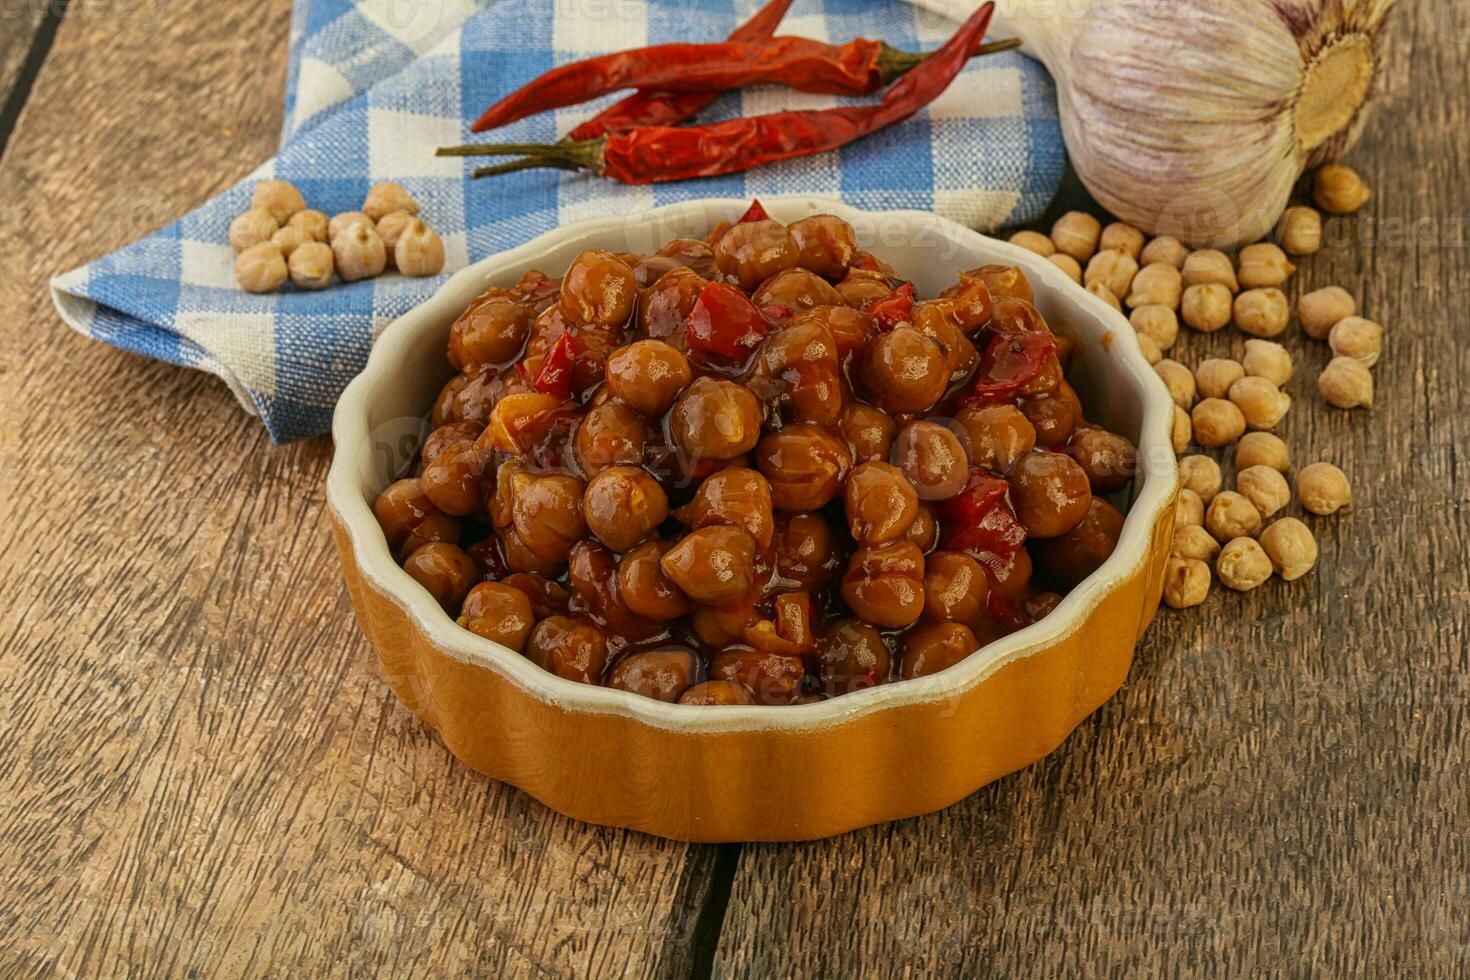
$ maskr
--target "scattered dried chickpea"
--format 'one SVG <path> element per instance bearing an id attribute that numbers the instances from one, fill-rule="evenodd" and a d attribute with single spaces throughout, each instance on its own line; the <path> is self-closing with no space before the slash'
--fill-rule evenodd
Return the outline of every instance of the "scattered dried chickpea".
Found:
<path id="1" fill-rule="evenodd" d="M 1049 261 L 1060 269 L 1076 283 L 1081 284 L 1082 280 L 1082 269 L 1080 263 L 1070 255 L 1060 252 L 1046 257 Z"/>
<path id="2" fill-rule="evenodd" d="M 1297 474 L 1296 485 L 1298 497 L 1306 510 L 1319 515 L 1331 515 L 1351 504 L 1351 493 L 1348 481 L 1342 470 L 1330 463 L 1316 462 L 1305 467 Z"/>
<path id="3" fill-rule="evenodd" d="M 1181 303 L 1181 317 L 1188 326 L 1202 332 L 1214 332 L 1229 324 L 1232 314 L 1232 291 L 1224 285 L 1217 283 L 1202 283 L 1188 286 L 1183 293 Z"/>
<path id="4" fill-rule="evenodd" d="M 1121 304 L 1117 297 L 1105 283 L 1096 280 L 1086 285 L 1087 291 L 1098 297 L 1119 312 L 1123 312 Z"/>
<path id="5" fill-rule="evenodd" d="M 1225 544 L 1216 560 L 1216 572 L 1222 584 L 1236 591 L 1249 591 L 1268 581 L 1273 571 L 1273 564 L 1260 544 L 1251 537 L 1242 536 L 1233 539 Z"/>
<path id="6" fill-rule="evenodd" d="M 1318 389 L 1324 400 L 1335 407 L 1345 409 L 1360 407 L 1371 407 L 1373 402 L 1373 379 L 1369 368 L 1353 357 L 1335 356 L 1318 377 Z"/>
<path id="7" fill-rule="evenodd" d="M 404 230 L 414 218 L 405 211 L 394 211 L 384 216 L 376 222 L 375 228 L 383 242 L 391 264 L 393 263 L 393 253 L 399 238 Z"/>
<path id="8" fill-rule="evenodd" d="M 1224 490 L 1215 496 L 1205 513 L 1203 526 L 1222 544 L 1235 538 L 1254 535 L 1261 529 L 1262 517 L 1256 507 L 1248 498 L 1236 491 Z"/>
<path id="9" fill-rule="evenodd" d="M 365 223 L 369 225 L 375 224 L 367 215 L 360 211 L 352 211 L 350 212 L 341 212 L 331 217 L 328 224 L 328 243 L 334 240 L 347 230 L 350 225 L 357 223 Z"/>
<path id="10" fill-rule="evenodd" d="M 1195 440 L 1202 446 L 1209 448 L 1219 448 L 1237 441 L 1246 430 L 1246 421 L 1240 409 L 1231 401 L 1218 398 L 1206 398 L 1195 405 L 1190 415 Z"/>
<path id="11" fill-rule="evenodd" d="M 1051 239 L 1042 233 L 1030 230 L 1021 230 L 1010 236 L 1009 242 L 1033 252 L 1044 257 L 1048 257 L 1056 253 L 1056 248 Z"/>
<path id="12" fill-rule="evenodd" d="M 1141 230 L 1124 222 L 1112 222 L 1102 229 L 1099 240 L 1099 248 L 1105 250 L 1117 250 L 1125 253 L 1137 261 L 1144 244 L 1145 236 Z"/>
<path id="13" fill-rule="evenodd" d="M 1147 362 L 1151 365 L 1157 365 L 1163 358 L 1163 353 L 1154 339 L 1146 334 L 1135 331 L 1140 350 Z"/>
<path id="14" fill-rule="evenodd" d="M 1322 244 L 1323 230 L 1321 215 L 1316 209 L 1305 206 L 1294 206 L 1286 209 L 1277 225 L 1276 236 L 1284 250 L 1291 255 L 1302 256 L 1312 254 L 1320 250 Z"/>
<path id="15" fill-rule="evenodd" d="M 1359 316 L 1347 316 L 1333 326 L 1328 336 L 1329 345 L 1335 355 L 1353 358 L 1370 368 L 1376 364 L 1381 354 L 1383 329 L 1380 324 Z"/>
<path id="16" fill-rule="evenodd" d="M 1171 359 L 1163 359 L 1153 366 L 1156 374 L 1163 380 L 1172 400 L 1179 406 L 1187 410 L 1193 406 L 1196 398 L 1196 382 L 1193 373 L 1181 363 Z"/>
<path id="17" fill-rule="evenodd" d="M 1280 344 L 1268 340 L 1252 339 L 1245 342 L 1245 353 L 1241 363 L 1246 374 L 1250 376 L 1262 378 L 1279 387 L 1286 385 L 1293 373 L 1293 363 L 1289 352 Z"/>
<path id="18" fill-rule="evenodd" d="M 1329 286 L 1303 294 L 1298 301 L 1298 315 L 1303 331 L 1314 339 L 1327 339 L 1332 327 L 1346 317 L 1356 313 L 1356 304 L 1350 293 L 1338 286 Z"/>
<path id="19" fill-rule="evenodd" d="M 1191 414 L 1175 404 L 1173 424 L 1171 430 L 1171 440 L 1173 451 L 1178 455 L 1185 453 L 1193 440 L 1193 426 Z"/>
<path id="20" fill-rule="evenodd" d="M 333 251 L 336 270 L 344 283 L 378 276 L 386 267 L 386 251 L 383 243 L 372 224 L 364 222 L 354 222 L 333 239 L 331 246 Z"/>
<path id="21" fill-rule="evenodd" d="M 270 241 L 281 251 L 282 255 L 288 259 L 298 246 L 310 240 L 298 229 L 288 225 L 278 229 L 276 233 L 272 235 Z"/>
<path id="22" fill-rule="evenodd" d="M 288 262 L 288 268 L 292 282 L 299 288 L 313 290 L 325 288 L 331 283 L 335 262 L 332 247 L 323 242 L 309 241 L 298 246 L 292 253 Z"/>
<path id="23" fill-rule="evenodd" d="M 1169 264 L 1177 269 L 1181 268 L 1191 251 L 1175 237 L 1166 235 L 1154 238 L 1140 251 L 1139 262 L 1145 266 L 1158 262 Z"/>
<path id="24" fill-rule="evenodd" d="M 1313 198 L 1319 208 L 1332 214 L 1348 214 L 1357 211 L 1371 196 L 1371 191 L 1358 173 L 1348 166 L 1340 164 L 1329 164 L 1319 169 L 1314 177 Z"/>
<path id="25" fill-rule="evenodd" d="M 1181 270 L 1183 282 L 1188 286 L 1211 284 L 1217 284 L 1225 287 L 1232 294 L 1238 291 L 1239 286 L 1234 267 L 1229 257 L 1219 250 L 1205 249 L 1192 252 L 1186 257 Z"/>
<path id="26" fill-rule="evenodd" d="M 305 209 L 292 215 L 288 221 L 287 226 L 295 229 L 303 235 L 303 240 L 322 242 L 329 242 L 329 219 L 323 212 L 310 209 Z"/>
<path id="27" fill-rule="evenodd" d="M 414 218 L 402 231 L 395 245 L 394 254 L 396 266 L 405 276 L 422 277 L 437 275 L 443 268 L 445 257 L 444 245 L 439 235 L 420 219 Z"/>
<path id="28" fill-rule="evenodd" d="M 1090 285 L 1095 282 L 1102 282 L 1115 297 L 1127 296 L 1134 278 L 1138 271 L 1136 259 L 1124 252 L 1111 249 L 1100 249 L 1088 263 L 1084 273 L 1084 283 Z"/>
<path id="29" fill-rule="evenodd" d="M 1236 325 L 1244 332 L 1257 337 L 1267 338 L 1277 336 L 1286 330 L 1290 319 L 1290 304 L 1285 294 L 1279 289 L 1272 287 L 1250 289 L 1242 292 L 1235 298 L 1233 310 Z"/>
<path id="30" fill-rule="evenodd" d="M 1220 544 L 1200 525 L 1182 525 L 1174 529 L 1171 553 L 1176 558 L 1191 559 L 1203 562 L 1212 562 L 1219 552 Z"/>
<path id="31" fill-rule="evenodd" d="M 1293 517 L 1286 517 L 1271 523 L 1261 534 L 1259 540 L 1275 571 L 1285 581 L 1293 581 L 1307 574 L 1314 566 L 1318 556 L 1318 547 L 1313 534 L 1303 522 Z"/>
<path id="32" fill-rule="evenodd" d="M 1252 502 L 1263 518 L 1270 518 L 1288 505 L 1291 498 L 1291 490 L 1283 475 L 1274 468 L 1262 464 L 1240 470 L 1236 477 L 1236 490 Z"/>
<path id="33" fill-rule="evenodd" d="M 1249 289 L 1282 286 L 1297 268 L 1281 248 L 1269 242 L 1260 242 L 1243 247 L 1238 256 L 1238 280 L 1241 286 Z"/>
<path id="34" fill-rule="evenodd" d="M 1245 375 L 1245 370 L 1241 363 L 1232 359 L 1222 358 L 1208 358 L 1197 365 L 1195 371 L 1196 387 L 1200 397 L 1211 398 L 1227 398 L 1231 385 Z"/>
<path id="35" fill-rule="evenodd" d="M 361 210 L 374 223 L 393 211 L 403 211 L 411 215 L 417 215 L 420 207 L 406 189 L 396 182 L 382 182 L 372 186 L 369 190 Z"/>
<path id="36" fill-rule="evenodd" d="M 1168 263 L 1156 262 L 1143 267 L 1133 278 L 1131 291 L 1127 294 L 1126 303 L 1131 310 L 1152 305 L 1159 305 L 1172 311 L 1179 306 L 1183 290 L 1182 277 L 1178 269 Z"/>
<path id="37" fill-rule="evenodd" d="M 298 189 L 289 182 L 277 179 L 259 181 L 253 190 L 251 207 L 268 210 L 275 218 L 278 224 L 285 225 L 292 216 L 306 208 L 305 200 Z"/>
<path id="38" fill-rule="evenodd" d="M 1249 376 L 1239 379 L 1231 387 L 1227 398 L 1240 410 L 1248 428 L 1256 430 L 1272 429 L 1283 419 L 1291 407 L 1291 399 L 1289 395 L 1264 378 Z"/>
<path id="39" fill-rule="evenodd" d="M 1191 558 L 1171 557 L 1166 564 L 1163 594 L 1164 601 L 1172 608 L 1181 609 L 1198 606 L 1208 598 L 1211 580 L 1210 568 L 1205 562 Z"/>
<path id="40" fill-rule="evenodd" d="M 1092 215 L 1078 211 L 1070 211 L 1060 217 L 1053 226 L 1050 237 L 1057 250 L 1072 257 L 1080 263 L 1088 261 L 1096 251 L 1102 230 L 1100 221 Z"/>
<path id="41" fill-rule="evenodd" d="M 1161 350 L 1168 350 L 1173 346 L 1177 338 L 1179 328 L 1177 315 L 1173 309 L 1167 306 L 1151 304 L 1137 307 L 1130 313 L 1130 322 L 1138 333 L 1147 335 L 1155 341 Z"/>
<path id="42" fill-rule="evenodd" d="M 1180 457 L 1178 464 L 1182 486 L 1193 491 L 1206 503 L 1210 502 L 1220 491 L 1222 484 L 1222 474 L 1218 463 L 1211 457 L 1201 454 L 1193 454 Z"/>
<path id="43" fill-rule="evenodd" d="M 247 292 L 256 293 L 270 292 L 281 286 L 287 278 L 287 264 L 279 249 L 268 241 L 245 248 L 237 257 L 234 264 L 234 272 L 237 283 Z"/>
<path id="44" fill-rule="evenodd" d="M 1285 442 L 1273 433 L 1259 431 L 1248 433 L 1241 438 L 1235 449 L 1234 462 L 1238 472 L 1254 466 L 1267 466 L 1282 473 L 1290 469 L 1290 452 Z"/>
<path id="45" fill-rule="evenodd" d="M 279 224 L 270 211 L 263 208 L 253 208 L 244 212 L 233 220 L 228 230 L 228 240 L 235 251 L 240 252 L 262 243 L 267 243 L 279 229 Z"/>
<path id="46" fill-rule="evenodd" d="M 1205 504 L 1196 492 L 1187 488 L 1181 488 L 1176 503 L 1175 526 L 1202 525 L 1205 518 Z"/>

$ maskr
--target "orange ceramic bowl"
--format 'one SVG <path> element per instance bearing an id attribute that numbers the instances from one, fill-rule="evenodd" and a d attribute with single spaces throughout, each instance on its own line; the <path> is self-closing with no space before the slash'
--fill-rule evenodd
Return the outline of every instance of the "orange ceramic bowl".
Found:
<path id="1" fill-rule="evenodd" d="M 815 704 L 789 707 L 672 705 L 558 678 L 505 647 L 459 628 L 394 561 L 370 510 L 373 500 L 413 458 L 433 397 L 452 373 L 444 355 L 450 324 L 473 297 L 492 285 L 510 285 L 531 267 L 556 274 L 587 247 L 646 252 L 672 237 L 700 237 L 714 222 L 743 212 L 745 200 L 699 201 L 564 227 L 459 272 L 431 300 L 385 328 L 364 371 L 343 394 L 334 418 L 335 454 L 327 485 L 330 512 L 351 598 L 390 687 L 466 764 L 578 819 L 691 841 L 804 840 L 942 808 L 1047 754 L 1118 689 L 1128 672 L 1136 640 L 1157 610 L 1172 530 L 1178 475 L 1170 443 L 1173 403 L 1141 354 L 1128 322 L 1040 257 L 924 212 L 866 213 L 826 199 L 790 198 L 765 201 L 772 217 L 788 222 L 812 213 L 834 212 L 855 225 L 861 243 L 913 280 L 920 295 L 935 295 L 965 269 L 996 261 L 1023 267 L 1052 326 L 1079 341 L 1068 376 L 1096 421 L 1135 440 L 1140 462 L 1116 553 L 1042 621 L 987 646 L 961 663 L 933 676 L 876 687 Z"/>

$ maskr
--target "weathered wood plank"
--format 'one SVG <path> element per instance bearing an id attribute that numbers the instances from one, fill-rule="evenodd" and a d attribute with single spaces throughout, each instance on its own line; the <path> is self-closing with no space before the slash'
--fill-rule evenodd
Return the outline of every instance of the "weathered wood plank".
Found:
<path id="1" fill-rule="evenodd" d="M 0 107 L 10 107 L 14 89 L 38 31 L 46 18 L 48 4 L 41 2 L 8 3 L 0 8 Z M 0 129 L 0 144 L 3 144 L 6 135 L 4 129 Z M 20 93 L 14 103 L 17 107 L 26 93 Z M 5 120 L 0 119 L 0 126 L 6 125 Z"/>
<path id="2" fill-rule="evenodd" d="M 1389 333 L 1374 411 L 1348 414 L 1323 407 L 1314 387 L 1327 347 L 1302 339 L 1285 433 L 1300 463 L 1324 457 L 1341 463 L 1355 481 L 1356 507 L 1340 519 L 1312 519 L 1323 553 L 1316 573 L 1297 584 L 1273 583 L 1249 595 L 1216 594 L 1203 609 L 1162 615 L 1141 646 L 1129 684 L 1054 755 L 941 813 L 808 845 L 745 847 L 715 961 L 716 975 L 922 975 L 943 968 L 969 975 L 1459 975 L 1470 969 L 1470 774 L 1470 530 L 1470 467 L 1466 463 L 1470 318 L 1462 295 L 1470 274 L 1470 198 L 1464 133 L 1470 110 L 1465 38 L 1441 5 L 1401 6 L 1393 33 L 1386 97 L 1353 159 L 1378 191 L 1367 212 L 1331 223 L 1334 247 L 1303 263 L 1296 288 L 1346 284 Z M 1228 331 L 1183 342 L 1185 363 L 1244 346 Z"/>
<path id="3" fill-rule="evenodd" d="M 0 240 L 27 243 L 0 284 L 1 465 L 0 574 L 0 800 L 0 973 L 44 975 L 606 974 L 684 974 L 714 854 L 629 833 L 586 829 L 456 764 L 422 724 L 389 696 L 351 614 L 323 517 L 322 485 L 331 450 L 326 438 L 275 449 L 215 379 L 154 363 L 73 336 L 51 311 L 44 278 L 123 244 L 214 194 L 271 153 L 278 128 L 289 2 L 262 5 L 153 4 L 147 17 L 110 19 L 76 10 L 66 19 L 0 173 L 7 195 Z"/>

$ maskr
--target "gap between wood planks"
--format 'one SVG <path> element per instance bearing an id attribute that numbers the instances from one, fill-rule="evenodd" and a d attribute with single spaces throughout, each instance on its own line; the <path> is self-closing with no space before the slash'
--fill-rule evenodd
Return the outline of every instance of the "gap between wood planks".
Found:
<path id="1" fill-rule="evenodd" d="M 58 29 L 69 5 L 69 0 L 44 0 L 38 23 L 30 25 L 30 41 L 24 58 L 0 105 L 0 159 L 2 159 L 20 114 L 28 99 L 35 81 L 49 54 Z M 27 16 L 23 11 L 8 16 L 18 21 Z M 24 42 L 23 37 L 17 37 L 8 42 L 18 47 Z M 0 73 L 0 86 L 4 86 L 8 80 Z"/>

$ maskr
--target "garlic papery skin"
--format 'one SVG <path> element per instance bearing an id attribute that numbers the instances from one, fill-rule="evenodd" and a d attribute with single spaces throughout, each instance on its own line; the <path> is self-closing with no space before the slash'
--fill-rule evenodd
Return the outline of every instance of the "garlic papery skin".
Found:
<path id="1" fill-rule="evenodd" d="M 1224 248 L 1266 237 L 1287 205 L 1292 188 L 1303 171 L 1340 157 L 1360 134 L 1381 68 L 1381 29 L 1394 0 L 999 0 L 989 36 L 1019 35 L 1056 80 L 1063 133 L 1074 168 L 1095 199 L 1112 214 L 1155 235 L 1173 235 L 1194 246 Z M 950 17 L 963 17 L 976 7 L 974 0 L 914 0 Z"/>

